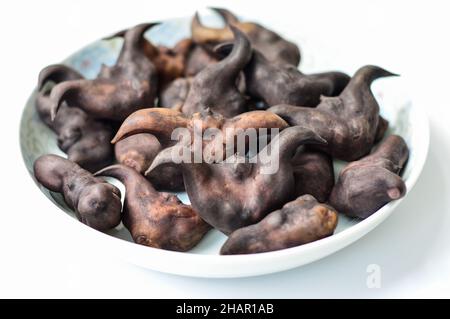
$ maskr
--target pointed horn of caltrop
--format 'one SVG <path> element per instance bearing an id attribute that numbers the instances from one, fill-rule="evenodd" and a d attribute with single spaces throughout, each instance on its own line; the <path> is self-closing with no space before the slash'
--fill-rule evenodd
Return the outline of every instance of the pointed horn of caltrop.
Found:
<path id="1" fill-rule="evenodd" d="M 161 23 L 159 22 L 153 22 L 151 23 L 146 23 L 140 24 L 123 32 L 119 32 L 124 39 L 123 47 L 121 52 L 121 56 L 122 56 L 131 52 L 142 50 L 142 41 L 146 39 L 144 36 L 146 31 L 155 26 Z M 150 46 L 152 49 L 157 50 L 150 41 L 147 41 L 146 46 Z M 119 59 L 120 61 L 120 56 Z"/>
<path id="2" fill-rule="evenodd" d="M 252 51 L 250 42 L 246 35 L 238 28 L 234 25 L 230 25 L 230 29 L 232 30 L 234 37 L 234 41 L 233 48 L 230 53 L 222 62 L 226 63 L 228 70 L 227 70 L 230 74 L 235 79 L 237 74 L 243 69 L 250 60 Z"/>
<path id="3" fill-rule="evenodd" d="M 236 116 L 226 122 L 224 128 L 240 129 L 255 128 L 253 129 L 268 128 L 266 129 L 275 128 L 284 129 L 289 126 L 282 118 L 275 114 L 270 112 L 264 111 L 251 111 Z"/>
<path id="4" fill-rule="evenodd" d="M 44 86 L 47 82 L 51 81 L 55 83 L 60 83 L 60 82 L 73 80 L 82 79 L 83 77 L 79 72 L 68 66 L 61 64 L 53 64 L 55 65 L 50 65 L 41 70 L 39 74 L 37 88 L 40 92 Z"/>
<path id="5" fill-rule="evenodd" d="M 85 82 L 84 78 L 79 80 L 66 81 L 56 85 L 51 91 L 50 97 L 51 105 L 51 120 L 53 121 L 61 105 L 70 95 L 75 94 L 79 91 Z"/>
<path id="6" fill-rule="evenodd" d="M 249 61 L 251 57 L 252 52 L 251 45 L 246 35 L 236 27 L 234 25 L 230 25 L 230 29 L 231 29 L 234 35 L 234 42 L 230 53 L 221 61 L 210 68 L 211 72 L 210 77 L 216 76 L 216 73 L 224 81 L 230 81 L 234 82 L 239 73 L 245 66 Z"/>
<path id="7" fill-rule="evenodd" d="M 132 168 L 121 164 L 114 164 L 116 165 L 111 165 L 102 169 L 94 174 L 94 176 L 107 176 L 112 177 L 117 179 L 124 184 L 127 189 L 133 187 L 142 175 Z M 155 193 L 150 195 L 155 195 L 156 191 L 151 184 L 145 186 L 150 190 L 151 190 Z"/>
<path id="8" fill-rule="evenodd" d="M 130 29 L 124 29 L 122 30 L 117 32 L 106 37 L 102 38 L 102 40 L 106 41 L 114 39 L 118 37 L 124 37 L 125 33 Z"/>
<path id="9" fill-rule="evenodd" d="M 220 15 L 227 24 L 236 24 L 240 22 L 238 18 L 230 11 L 226 9 L 222 8 L 212 7 L 209 8 L 214 11 Z"/>
<path id="10" fill-rule="evenodd" d="M 388 71 L 380 67 L 372 65 L 366 65 L 358 70 L 351 79 L 344 91 L 351 90 L 355 90 L 355 87 L 360 88 L 365 88 L 369 89 L 370 86 L 373 81 L 379 78 L 393 76 L 399 76 L 399 75 Z"/>
<path id="11" fill-rule="evenodd" d="M 154 169 L 162 165 L 171 163 L 172 164 L 181 164 L 179 163 L 174 162 L 173 157 L 173 153 L 178 151 L 179 149 L 179 144 L 167 148 L 158 153 L 158 154 L 154 159 L 152 163 L 145 173 L 146 176 L 151 173 Z"/>
<path id="12" fill-rule="evenodd" d="M 171 134 L 176 128 L 185 127 L 188 125 L 189 120 L 180 112 L 172 109 L 164 108 L 148 108 L 139 110 L 133 113 L 125 119 L 112 141 L 114 143 L 130 135 L 141 133 L 150 133 L 170 140 Z"/>
<path id="13" fill-rule="evenodd" d="M 204 26 L 201 22 L 198 12 L 196 12 L 192 20 L 191 25 L 191 31 L 193 40 L 197 43 L 203 44 L 210 42 L 220 42 L 232 39 L 231 31 L 227 28 L 213 28 Z"/>

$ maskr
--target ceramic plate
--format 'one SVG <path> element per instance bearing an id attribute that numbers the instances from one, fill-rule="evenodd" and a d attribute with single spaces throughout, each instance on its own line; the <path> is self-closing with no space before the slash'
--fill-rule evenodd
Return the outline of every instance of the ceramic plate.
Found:
<path id="1" fill-rule="evenodd" d="M 182 275 L 204 277 L 239 277 L 266 274 L 294 268 L 322 258 L 339 250 L 362 237 L 388 217 L 403 199 L 388 204 L 368 218 L 362 221 L 340 216 L 338 226 L 333 236 L 305 245 L 279 251 L 252 255 L 220 256 L 218 252 L 226 237 L 218 231 L 210 231 L 197 247 L 186 253 L 173 252 L 141 246 L 133 243 L 129 234 L 122 225 L 107 233 L 98 232 L 78 222 L 59 194 L 50 192 L 40 186 L 41 191 L 61 209 L 61 213 L 67 214 L 66 223 L 78 223 L 80 232 L 84 232 L 104 248 L 137 265 L 158 271 Z M 382 114 L 390 123 L 390 133 L 399 134 L 405 139 L 410 149 L 410 158 L 402 174 L 409 192 L 415 184 L 424 164 L 428 152 L 429 131 L 427 118 L 422 109 L 412 103 L 407 94 L 401 87 L 402 78 L 380 80 L 373 86 L 373 90 L 380 104 Z M 20 130 L 20 140 L 23 158 L 31 175 L 34 160 L 42 154 L 53 153 L 64 155 L 57 147 L 55 134 L 41 122 L 35 110 L 33 93 L 24 109 Z M 122 44 L 121 38 L 108 41 L 98 41 L 85 47 L 68 58 L 63 62 L 78 70 L 88 79 L 96 76 L 102 64 L 110 65 L 114 64 Z M 190 18 L 181 18 L 167 21 L 151 30 L 145 35 L 154 42 L 170 46 L 182 38 L 190 35 Z M 314 61 L 331 61 L 333 53 L 328 50 L 319 50 L 311 42 L 305 41 L 310 46 L 306 49 L 302 44 L 303 57 L 302 68 L 314 69 Z M 211 15 L 204 18 L 205 24 L 220 24 L 217 17 Z M 183 201 L 188 202 L 186 194 L 182 193 L 178 195 Z M 343 163 L 335 163 L 337 174 Z M 123 190 L 122 185 L 115 180 L 110 180 Z M 314 59 L 307 53 L 314 53 Z"/>

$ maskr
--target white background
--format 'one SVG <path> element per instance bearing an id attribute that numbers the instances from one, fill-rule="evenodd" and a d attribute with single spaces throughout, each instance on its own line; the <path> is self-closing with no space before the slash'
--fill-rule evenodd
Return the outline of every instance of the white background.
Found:
<path id="1" fill-rule="evenodd" d="M 450 297 L 450 79 L 450 25 L 448 1 L 215 1 L 76 1 L 17 1 L 0 1 L 0 23 L 1 37 L 0 60 L 1 159 L 0 226 L 0 297 L 141 297 L 157 298 L 211 297 L 226 298 L 265 297 Z M 313 30 L 317 40 L 338 51 L 335 64 L 339 67 L 339 54 L 351 54 L 355 65 L 376 64 L 401 74 L 409 83 L 416 103 L 428 111 L 431 125 L 431 149 L 422 176 L 409 196 L 387 221 L 355 244 L 325 259 L 291 271 L 253 278 L 217 280 L 188 278 L 162 274 L 135 267 L 105 253 L 79 236 L 76 227 L 58 228 L 64 216 L 38 190 L 25 170 L 19 151 L 18 132 L 21 111 L 42 67 L 61 60 L 80 47 L 113 31 L 142 22 L 192 14 L 194 10 L 208 5 L 225 6 L 247 17 L 254 17 L 281 32 L 286 32 L 299 38 Z M 373 263 L 380 265 L 382 273 L 381 289 L 369 289 L 366 285 L 366 266 Z"/>

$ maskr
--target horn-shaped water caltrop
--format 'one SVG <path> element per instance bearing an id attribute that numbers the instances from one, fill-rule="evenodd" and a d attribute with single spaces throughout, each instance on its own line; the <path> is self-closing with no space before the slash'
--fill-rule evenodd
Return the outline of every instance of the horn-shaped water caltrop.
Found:
<path id="1" fill-rule="evenodd" d="M 271 107 L 268 111 L 278 114 L 291 125 L 300 125 L 314 130 L 329 143 L 325 146 L 319 147 L 336 158 L 347 161 L 356 160 L 369 153 L 376 139 L 380 136 L 379 117 L 379 106 L 371 91 L 370 86 L 374 79 L 396 75 L 379 67 L 370 65 L 361 68 L 357 71 L 341 94 L 337 97 L 323 97 L 321 103 L 315 108 L 310 108 L 287 105 L 279 105 Z"/>
<path id="2" fill-rule="evenodd" d="M 192 50 L 193 45 L 194 45 L 191 39 L 182 39 L 171 48 L 162 45 L 157 46 L 147 39 L 143 38 L 141 45 L 145 54 L 154 64 L 158 75 L 159 88 L 165 87 L 171 81 L 184 75 L 188 58 Z M 128 30 L 124 30 L 111 35 L 103 40 L 108 40 L 117 37 L 124 37 Z"/>
<path id="3" fill-rule="evenodd" d="M 232 118 L 226 118 L 209 110 L 200 113 L 196 113 L 189 117 L 182 113 L 173 109 L 159 108 L 150 108 L 137 111 L 130 115 L 122 124 L 112 142 L 115 143 L 126 137 L 140 133 L 148 133 L 156 136 L 162 144 L 167 145 L 171 138 L 173 131 L 178 128 L 188 128 L 193 135 L 195 123 L 201 123 L 201 133 L 210 128 L 218 129 L 222 131 L 225 138 L 225 143 L 230 138 L 234 138 L 241 130 L 266 128 L 266 129 L 277 128 L 281 130 L 287 128 L 288 124 L 276 114 L 265 111 L 254 111 L 243 113 Z"/>
<path id="4" fill-rule="evenodd" d="M 396 200 L 404 196 L 406 191 L 406 186 L 399 174 L 407 160 L 409 153 L 408 148 L 403 138 L 397 135 L 392 135 L 386 138 L 373 153 L 357 161 L 350 163 L 340 172 L 338 180 L 331 194 L 329 201 L 332 206 L 342 213 L 352 217 L 366 218 L 392 200 Z"/>
<path id="5" fill-rule="evenodd" d="M 255 49 L 251 61 L 244 69 L 248 93 L 252 96 L 260 99 L 270 106 L 281 104 L 285 104 L 309 107 L 314 107 L 319 104 L 321 96 L 335 96 L 339 95 L 348 83 L 350 78 L 347 74 L 335 71 L 307 75 L 302 73 L 295 67 L 291 65 L 278 65 L 271 63 L 258 51 Z M 215 48 L 219 51 L 227 51 L 227 46 Z"/>
<path id="6" fill-rule="evenodd" d="M 143 106 L 154 106 L 157 90 L 157 74 L 155 66 L 146 56 L 142 43 L 145 31 L 156 24 L 153 23 L 139 25 L 126 31 L 124 35 L 124 43 L 116 64 L 110 67 L 104 66 L 96 79 L 90 80 L 82 79 L 62 82 L 53 88 L 50 96 L 52 104 L 51 111 L 52 118 L 54 119 L 63 101 L 69 106 L 79 107 L 93 117 L 118 121 L 122 121 L 130 114 Z"/>
<path id="7" fill-rule="evenodd" d="M 247 254 L 267 252 L 298 246 L 324 238 L 332 235 L 337 225 L 338 216 L 336 211 L 332 207 L 319 203 L 312 195 L 304 195 L 286 204 L 280 209 L 272 212 L 259 222 L 259 223 L 238 229 L 231 234 L 221 249 L 221 255 L 240 254 Z"/>
<path id="8" fill-rule="evenodd" d="M 165 108 L 148 108 L 139 110 L 131 114 L 122 124 L 112 141 L 113 144 L 128 136 L 140 133 L 147 133 L 152 134 L 165 140 L 170 140 L 172 132 L 177 128 L 182 127 L 187 127 L 190 120 L 187 116 L 177 110 Z"/>
<path id="9" fill-rule="evenodd" d="M 202 238 L 210 228 L 189 205 L 185 205 L 173 194 L 157 192 L 150 183 L 140 174 L 135 170 L 123 165 L 113 165 L 100 171 L 95 175 L 104 175 L 113 177 L 118 179 L 125 185 L 126 193 L 123 214 L 123 223 L 130 232 L 135 242 L 139 244 L 157 248 L 180 251 L 187 251 L 194 247 Z"/>
<path id="10" fill-rule="evenodd" d="M 259 24 L 251 22 L 241 22 L 233 13 L 228 10 L 220 8 L 211 8 L 223 18 L 227 25 L 233 24 L 247 35 L 253 47 L 264 55 L 271 63 L 280 64 L 288 64 L 296 66 L 300 63 L 300 51 L 297 45 L 284 39 L 278 34 L 266 28 Z M 233 36 L 229 29 L 225 28 L 220 29 L 203 26 L 201 22 L 198 13 L 196 13 L 191 24 L 192 37 L 195 42 L 203 46 L 208 50 L 212 52 L 214 47 L 218 44 L 231 41 Z"/>
<path id="11" fill-rule="evenodd" d="M 237 87 L 237 80 L 240 73 L 250 59 L 252 50 L 250 43 L 246 36 L 237 28 L 232 25 L 229 25 L 234 35 L 234 43 L 233 48 L 226 58 L 217 63 L 208 66 L 196 75 L 192 81 L 187 97 L 181 109 L 183 113 L 190 115 L 208 108 L 226 117 L 230 117 L 244 112 L 248 109 L 247 104 L 247 100 Z"/>
<path id="12" fill-rule="evenodd" d="M 186 190 L 193 207 L 206 222 L 223 232 L 228 234 L 237 229 L 260 221 L 266 214 L 280 207 L 289 200 L 293 199 L 295 187 L 294 174 L 291 160 L 297 148 L 303 144 L 326 143 L 323 139 L 312 131 L 301 127 L 291 127 L 284 130 L 273 138 L 271 142 L 255 156 L 254 160 L 245 158 L 236 154 L 231 158 L 216 164 L 200 163 L 181 163 Z M 175 146 L 163 150 L 157 156 L 149 169 L 149 173 L 159 165 L 173 162 L 172 156 Z"/>
<path id="13" fill-rule="evenodd" d="M 37 90 L 42 92 L 44 85 L 48 82 L 52 82 L 56 84 L 62 82 L 66 81 L 82 79 L 83 77 L 79 72 L 72 68 L 68 66 L 61 64 L 53 64 L 55 65 L 50 65 L 41 70 L 38 77 L 38 81 Z"/>
<path id="14" fill-rule="evenodd" d="M 68 206 L 74 210 L 78 219 L 85 224 L 95 229 L 104 231 L 113 228 L 119 224 L 121 220 L 121 195 L 119 189 L 99 178 L 95 177 L 90 173 L 71 161 L 55 155 L 43 155 L 36 160 L 34 164 L 34 175 L 38 182 L 51 191 L 62 193 Z"/>
<path id="15" fill-rule="evenodd" d="M 70 107 L 63 103 L 57 115 L 53 121 L 51 119 L 51 108 L 52 104 L 50 98 L 52 88 L 48 89 L 47 83 L 57 84 L 66 81 L 78 80 L 83 78 L 77 71 L 67 66 L 58 64 L 60 65 L 51 65 L 43 69 L 39 74 L 38 87 L 35 103 L 37 111 L 40 117 L 57 135 L 57 140 L 59 148 L 68 155 L 68 159 L 76 163 L 82 167 L 92 172 L 108 165 L 113 161 L 113 150 L 110 141 L 113 135 L 113 130 L 110 124 L 92 118 L 84 111 L 76 107 Z"/>

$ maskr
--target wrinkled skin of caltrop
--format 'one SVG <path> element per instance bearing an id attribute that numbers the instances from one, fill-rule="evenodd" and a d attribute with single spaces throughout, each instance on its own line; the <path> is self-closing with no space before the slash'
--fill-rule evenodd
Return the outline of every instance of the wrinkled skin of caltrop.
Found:
<path id="1" fill-rule="evenodd" d="M 123 223 L 130 232 L 134 241 L 139 244 L 157 248 L 179 251 L 187 251 L 194 247 L 203 237 L 210 228 L 189 205 L 183 204 L 175 195 L 167 193 L 157 192 L 153 187 L 149 181 L 135 170 L 123 165 L 113 165 L 98 172 L 96 175 L 104 175 L 116 178 L 124 184 L 126 189 L 126 193 L 123 214 Z"/>
<path id="2" fill-rule="evenodd" d="M 51 102 L 50 97 L 51 91 L 48 87 L 48 83 L 58 84 L 65 81 L 78 80 L 83 78 L 76 70 L 64 65 L 52 65 L 43 69 L 39 74 L 38 89 L 35 102 L 36 109 L 40 117 L 46 125 L 50 127 L 57 135 L 58 146 L 63 152 L 67 153 L 68 159 L 76 163 L 82 167 L 92 172 L 108 165 L 113 161 L 113 149 L 110 141 L 113 136 L 113 130 L 110 124 L 92 118 L 84 111 L 76 107 L 70 107 L 63 103 L 57 115 L 53 121 L 51 119 Z"/>
<path id="3" fill-rule="evenodd" d="M 149 168 L 153 160 L 160 151 L 164 148 L 159 141 L 154 135 L 146 133 L 141 133 L 139 134 L 132 135 L 119 141 L 115 145 L 115 155 L 118 162 L 133 169 L 142 174 Z M 164 165 L 156 169 L 150 174 L 147 177 L 151 183 L 156 189 L 160 189 L 174 191 L 182 191 L 184 188 L 182 173 L 180 168 L 169 165 Z"/>
<path id="4" fill-rule="evenodd" d="M 220 8 L 211 8 L 215 11 L 223 18 L 227 25 L 233 24 L 243 32 L 244 32 L 251 42 L 252 47 L 261 52 L 271 63 L 284 65 L 287 64 L 297 66 L 300 61 L 300 49 L 293 43 L 284 39 L 279 35 L 273 31 L 266 28 L 259 24 L 251 22 L 240 22 L 236 16 L 228 10 Z M 234 37 L 228 28 L 219 29 L 207 27 L 202 24 L 197 12 L 191 23 L 192 37 L 195 42 L 201 45 L 211 52 L 216 45 L 231 41 Z"/>
<path id="5" fill-rule="evenodd" d="M 291 127 L 285 129 L 272 140 L 259 154 L 267 154 L 267 161 L 263 161 L 258 156 L 254 162 L 250 161 L 239 155 L 234 155 L 231 162 L 223 161 L 216 164 L 211 164 L 206 161 L 199 163 L 180 163 L 183 170 L 184 181 L 188 195 L 193 207 L 207 223 L 226 234 L 230 233 L 237 229 L 257 222 L 270 212 L 280 207 L 286 202 L 294 197 L 295 184 L 293 168 L 291 160 L 297 148 L 301 145 L 305 144 L 326 143 L 323 139 L 312 131 L 301 127 Z M 158 154 L 149 170 L 150 172 L 161 164 L 173 162 L 172 152 L 176 145 Z M 271 174 L 263 173 L 264 166 L 275 162 L 279 164 L 278 169 Z M 276 142 L 279 147 L 279 152 L 271 152 L 267 150 L 273 148 Z"/>
<path id="6" fill-rule="evenodd" d="M 285 104 L 308 107 L 316 107 L 320 102 L 321 96 L 336 96 L 340 94 L 349 82 L 350 78 L 347 74 L 335 71 L 306 75 L 299 71 L 295 66 L 289 65 L 278 65 L 271 63 L 258 51 L 255 49 L 251 60 L 244 70 L 248 93 L 253 97 L 260 99 L 270 106 L 281 104 Z M 223 51 L 229 50 L 226 45 L 216 49 Z"/>
<path id="7" fill-rule="evenodd" d="M 119 224 L 121 220 L 121 195 L 119 189 L 101 179 L 96 177 L 73 162 L 56 155 L 43 155 L 36 160 L 34 164 L 34 174 L 37 181 L 51 191 L 62 193 L 68 206 L 74 210 L 77 217 L 81 222 L 95 229 L 103 231 L 113 228 Z"/>
<path id="8" fill-rule="evenodd" d="M 369 153 L 376 139 L 381 137 L 380 131 L 385 130 L 386 122 L 382 123 L 383 128 L 379 128 L 380 119 L 379 114 L 379 106 L 370 89 L 370 84 L 377 78 L 389 76 L 395 75 L 379 67 L 369 65 L 359 69 L 339 96 L 335 97 L 323 97 L 321 103 L 315 108 L 311 108 L 288 105 L 278 105 L 267 109 L 285 119 L 291 125 L 297 125 L 309 128 L 315 131 L 327 141 L 328 145 L 319 147 L 335 158 L 347 161 L 353 161 Z"/>
<path id="9" fill-rule="evenodd" d="M 232 233 L 222 247 L 221 250 L 221 255 L 260 253 L 284 249 L 301 245 L 321 239 L 332 235 L 337 225 L 338 216 L 336 211 L 331 207 L 327 205 L 321 204 L 311 195 L 304 195 L 286 204 L 282 208 L 271 213 L 264 218 L 259 223 L 238 229 Z"/>
<path id="10" fill-rule="evenodd" d="M 250 60 L 252 50 L 250 43 L 245 34 L 232 25 L 230 27 L 234 35 L 234 43 L 233 48 L 229 54 L 224 59 L 217 63 L 209 65 L 196 75 L 193 79 L 190 86 L 188 94 L 181 109 L 184 114 L 191 115 L 209 108 L 215 112 L 227 117 L 231 117 L 244 112 L 248 110 L 248 100 L 239 89 L 237 84 L 240 73 Z"/>
<path id="11" fill-rule="evenodd" d="M 308 194 L 314 196 L 319 202 L 323 203 L 327 202 L 334 185 L 334 171 L 332 158 L 323 152 L 305 148 L 303 149 L 299 148 L 292 161 L 294 170 L 296 196 Z"/>
<path id="12" fill-rule="evenodd" d="M 76 106 L 96 118 L 118 121 L 122 121 L 130 114 L 143 106 L 154 106 L 157 93 L 157 72 L 155 66 L 147 57 L 143 45 L 145 31 L 155 24 L 141 24 L 124 32 L 124 43 L 116 64 L 110 67 L 104 65 L 97 78 L 92 80 L 82 79 L 61 82 L 53 88 L 50 97 L 52 105 L 51 109 L 52 119 L 56 116 L 60 106 L 65 102 L 71 107 Z"/>
<path id="13" fill-rule="evenodd" d="M 397 135 L 389 135 L 378 147 L 373 153 L 357 161 L 349 163 L 340 173 L 339 177 L 330 197 L 330 204 L 342 213 L 352 217 L 366 218 L 389 202 L 400 198 L 404 196 L 406 192 L 406 186 L 399 174 L 407 160 L 409 155 L 408 147 L 403 139 Z"/>

